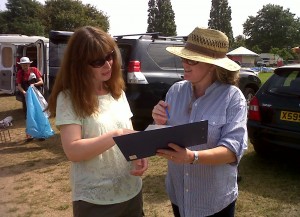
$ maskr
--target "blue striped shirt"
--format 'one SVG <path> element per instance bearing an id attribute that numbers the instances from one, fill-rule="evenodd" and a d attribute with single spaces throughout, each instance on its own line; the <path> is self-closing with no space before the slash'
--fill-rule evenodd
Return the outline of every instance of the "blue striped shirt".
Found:
<path id="1" fill-rule="evenodd" d="M 195 217 L 211 215 L 220 211 L 226 207 L 236 199 L 238 195 L 237 176 L 237 166 L 244 152 L 247 148 L 247 141 L 248 137 L 246 124 L 247 120 L 247 106 L 245 98 L 239 88 L 235 86 L 221 83 L 216 81 L 206 90 L 205 94 L 197 99 L 193 99 L 193 92 L 191 83 L 187 81 L 180 81 L 173 85 L 168 92 L 166 97 L 166 101 L 170 106 L 169 110 L 170 118 L 167 124 L 172 125 L 177 125 L 194 122 L 202 120 L 208 120 L 208 139 L 207 144 L 198 145 L 188 148 L 191 150 L 199 150 L 210 149 L 219 146 L 224 146 L 230 149 L 236 156 L 237 162 L 230 164 L 217 165 L 189 164 L 175 164 L 169 160 L 168 165 L 168 170 L 166 178 L 166 184 L 167 192 L 172 203 L 178 205 L 182 217 Z"/>

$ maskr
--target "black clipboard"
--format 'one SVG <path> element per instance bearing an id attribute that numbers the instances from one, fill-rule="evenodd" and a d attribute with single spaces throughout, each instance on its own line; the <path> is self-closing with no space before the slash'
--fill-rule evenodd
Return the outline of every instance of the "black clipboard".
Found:
<path id="1" fill-rule="evenodd" d="M 207 142 L 208 120 L 203 121 L 191 123 L 180 125 L 140 132 L 114 137 L 113 138 L 116 143 L 126 159 L 128 161 L 144 158 L 156 155 L 156 149 L 169 148 L 167 143 L 174 143 L 182 147 L 188 147 L 196 145 L 208 143 Z"/>

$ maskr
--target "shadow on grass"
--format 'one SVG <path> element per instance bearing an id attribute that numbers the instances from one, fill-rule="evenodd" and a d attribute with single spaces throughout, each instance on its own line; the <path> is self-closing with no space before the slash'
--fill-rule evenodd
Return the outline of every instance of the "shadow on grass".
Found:
<path id="1" fill-rule="evenodd" d="M 60 144 L 60 134 L 56 134 L 49 138 L 44 141 L 35 140 L 35 139 L 30 142 L 20 141 L 13 141 L 0 144 L 0 153 L 3 157 L 0 161 L 1 161 L 0 170 L 0 177 L 5 177 L 28 172 L 40 169 L 59 164 L 64 162 L 68 162 L 66 157 Z"/>
<path id="2" fill-rule="evenodd" d="M 1 167 L 0 166 L 0 171 L 3 171 L 0 173 L 0 177 L 6 177 L 21 174 L 32 171 L 46 168 L 47 167 L 53 166 L 66 161 L 66 159 L 64 158 L 59 157 L 55 158 L 43 159 L 32 160 L 28 160 L 17 164 Z"/>
<path id="3" fill-rule="evenodd" d="M 283 149 L 279 149 L 272 151 L 270 149 L 270 155 L 264 157 L 260 156 L 253 151 L 246 154 L 242 159 L 240 165 L 240 173 L 242 177 L 242 181 L 239 184 L 239 190 L 247 192 L 260 196 L 274 199 L 285 203 L 296 204 L 300 204 L 300 161 L 299 157 L 300 153 L 299 151 L 294 151 Z"/>

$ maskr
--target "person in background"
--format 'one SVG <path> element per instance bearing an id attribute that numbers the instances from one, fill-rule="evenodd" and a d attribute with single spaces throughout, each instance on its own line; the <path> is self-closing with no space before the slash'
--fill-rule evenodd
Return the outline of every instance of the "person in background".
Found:
<path id="1" fill-rule="evenodd" d="M 118 217 L 138 217 L 143 216 L 142 183 L 141 175 L 145 172 L 148 166 L 147 159 L 141 159 L 131 162 L 127 162 L 121 151 L 115 143 L 112 137 L 137 132 L 133 130 L 131 120 L 132 114 L 124 91 L 125 85 L 122 77 L 120 52 L 113 38 L 101 29 L 89 26 L 85 26 L 76 30 L 69 39 L 65 53 L 49 99 L 49 109 L 51 116 L 56 117 L 56 125 L 60 131 L 62 146 L 67 157 L 72 163 L 71 176 L 73 208 L 73 213 L 75 217 L 111 216 Z"/>
<path id="2" fill-rule="evenodd" d="M 16 84 L 17 82 L 17 88 L 22 94 L 22 104 L 23 110 L 25 114 L 25 118 L 26 120 L 27 110 L 26 101 L 25 96 L 26 98 L 26 92 L 31 84 L 32 85 L 33 85 L 39 89 L 43 85 L 43 81 L 42 76 L 39 70 L 35 67 L 29 67 L 32 62 L 29 58 L 25 56 L 21 58 L 19 62 L 17 62 L 21 67 L 22 68 L 18 70 Z M 26 139 L 27 141 L 31 141 L 33 139 L 30 135 L 26 134 Z M 45 139 L 41 139 L 39 140 L 43 140 Z"/>
<path id="3" fill-rule="evenodd" d="M 237 167 L 247 147 L 247 105 L 244 95 L 237 86 L 240 66 L 226 57 L 229 45 L 227 35 L 217 30 L 197 27 L 189 34 L 185 47 L 168 47 L 167 51 L 181 57 L 184 70 L 184 81 L 177 82 L 169 89 L 165 101 L 161 101 L 153 108 L 152 116 L 156 124 L 180 125 L 208 119 L 208 138 L 206 144 L 183 148 L 175 144 L 169 144 L 170 149 L 163 149 L 157 150 L 157 155 L 168 159 L 168 169 L 166 179 L 166 189 L 172 204 L 174 216 L 189 217 L 211 216 L 234 217 L 235 205 L 238 196 L 237 173 Z M 169 120 L 165 108 L 169 113 Z"/>

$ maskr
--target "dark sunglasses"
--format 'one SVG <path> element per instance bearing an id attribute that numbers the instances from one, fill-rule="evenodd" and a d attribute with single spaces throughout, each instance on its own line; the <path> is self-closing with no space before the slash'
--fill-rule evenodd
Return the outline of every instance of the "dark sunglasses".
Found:
<path id="1" fill-rule="evenodd" d="M 114 56 L 114 52 L 115 52 L 114 50 L 108 54 L 102 59 L 95 60 L 89 63 L 93 68 L 100 68 L 108 61 L 109 61 L 113 60 Z"/>
<path id="2" fill-rule="evenodd" d="M 200 62 L 192 60 L 184 58 L 181 58 L 182 62 L 188 64 L 188 65 L 192 65 L 192 66 L 197 64 Z"/>

